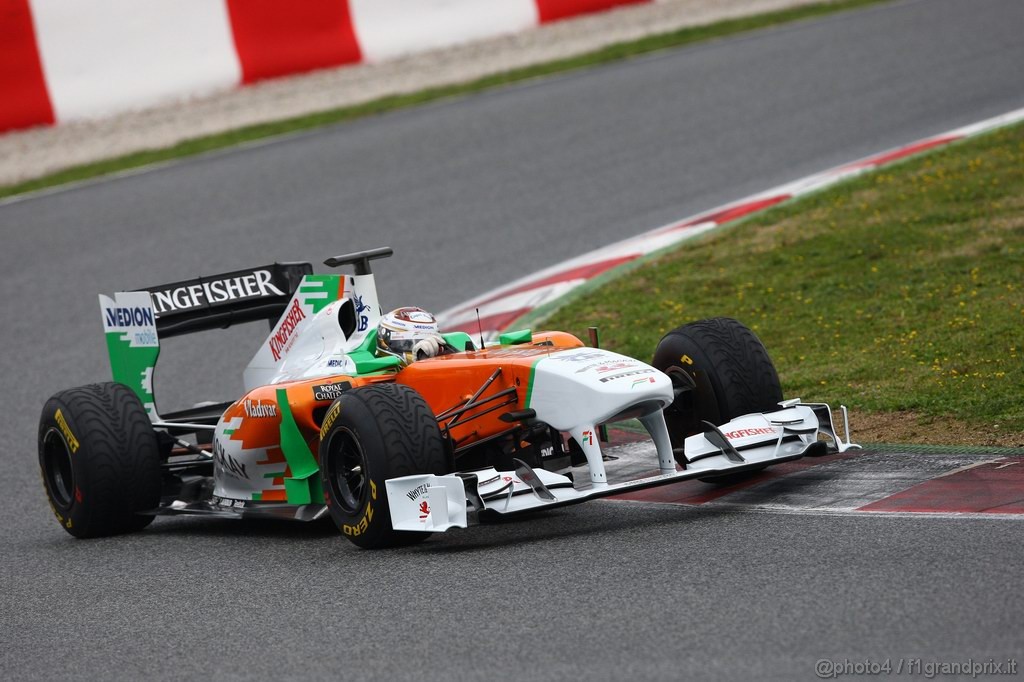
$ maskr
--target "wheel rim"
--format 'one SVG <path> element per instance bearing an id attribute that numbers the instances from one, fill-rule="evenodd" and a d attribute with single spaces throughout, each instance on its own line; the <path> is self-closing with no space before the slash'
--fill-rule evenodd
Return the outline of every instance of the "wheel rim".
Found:
<path id="1" fill-rule="evenodd" d="M 43 442 L 43 463 L 44 475 L 54 504 L 64 512 L 71 507 L 75 486 L 74 476 L 70 450 L 63 436 L 57 429 L 50 428 L 45 435 Z"/>
<path id="2" fill-rule="evenodd" d="M 356 437 L 348 428 L 340 427 L 332 434 L 328 443 L 326 472 L 331 501 L 347 514 L 355 514 L 362 505 L 367 485 L 366 464 L 364 453 Z"/>

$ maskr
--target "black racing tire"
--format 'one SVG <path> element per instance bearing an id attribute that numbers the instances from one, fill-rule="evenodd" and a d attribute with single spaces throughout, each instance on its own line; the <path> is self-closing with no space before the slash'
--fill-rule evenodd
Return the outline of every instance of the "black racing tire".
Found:
<path id="1" fill-rule="evenodd" d="M 386 479 L 417 474 L 445 474 L 454 470 L 449 451 L 433 412 L 420 394 L 408 386 L 388 383 L 379 383 L 344 392 L 332 405 L 324 417 L 319 453 L 324 495 L 330 515 L 341 532 L 358 547 L 369 549 L 408 545 L 424 540 L 431 533 L 396 531 L 392 528 L 385 484 Z"/>
<path id="2" fill-rule="evenodd" d="M 673 448 L 682 449 L 687 436 L 703 432 L 702 419 L 718 425 L 745 414 L 775 410 L 782 399 L 781 385 L 775 368 L 764 346 L 755 334 L 739 321 L 729 318 L 714 318 L 689 323 L 667 333 L 659 343 L 652 362 L 653 366 L 669 374 L 682 372 L 695 386 L 694 390 L 683 391 L 664 412 Z"/>
<path id="3" fill-rule="evenodd" d="M 67 532 L 78 538 L 101 537 L 140 530 L 152 522 L 153 516 L 139 513 L 158 508 L 161 491 L 161 468 L 156 435 L 140 399 L 127 386 L 117 383 L 98 383 L 57 392 L 45 403 L 41 416 L 38 435 L 39 463 L 46 495 L 57 520 Z"/>

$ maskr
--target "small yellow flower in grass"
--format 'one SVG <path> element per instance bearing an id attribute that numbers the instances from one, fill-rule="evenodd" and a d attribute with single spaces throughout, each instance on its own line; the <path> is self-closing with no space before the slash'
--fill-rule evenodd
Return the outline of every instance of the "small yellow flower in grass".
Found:
<path id="1" fill-rule="evenodd" d="M 878 270 L 877 266 L 872 266 L 871 268 L 871 272 L 873 273 L 877 273 L 878 271 Z"/>

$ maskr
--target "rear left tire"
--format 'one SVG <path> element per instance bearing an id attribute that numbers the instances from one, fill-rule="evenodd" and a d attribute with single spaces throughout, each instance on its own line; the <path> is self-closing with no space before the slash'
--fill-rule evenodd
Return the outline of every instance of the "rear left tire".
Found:
<path id="1" fill-rule="evenodd" d="M 50 398 L 43 407 L 38 434 L 39 463 L 46 494 L 57 520 L 68 533 L 79 538 L 107 536 L 140 530 L 152 522 L 153 516 L 139 513 L 155 509 L 160 502 L 161 472 L 156 435 L 139 398 L 126 385 L 115 383 L 99 383 L 61 391 Z"/>

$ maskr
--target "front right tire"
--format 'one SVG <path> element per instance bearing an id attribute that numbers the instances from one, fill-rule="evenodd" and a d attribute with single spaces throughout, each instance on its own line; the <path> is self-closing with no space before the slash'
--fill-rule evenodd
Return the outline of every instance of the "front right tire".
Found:
<path id="1" fill-rule="evenodd" d="M 695 388 L 681 392 L 676 399 L 664 412 L 673 448 L 682 450 L 686 437 L 704 431 L 703 420 L 720 425 L 742 415 L 777 410 L 783 397 L 777 372 L 763 344 L 751 330 L 735 319 L 721 317 L 692 322 L 668 332 L 659 343 L 652 362 L 653 366 L 669 374 L 682 373 Z"/>

